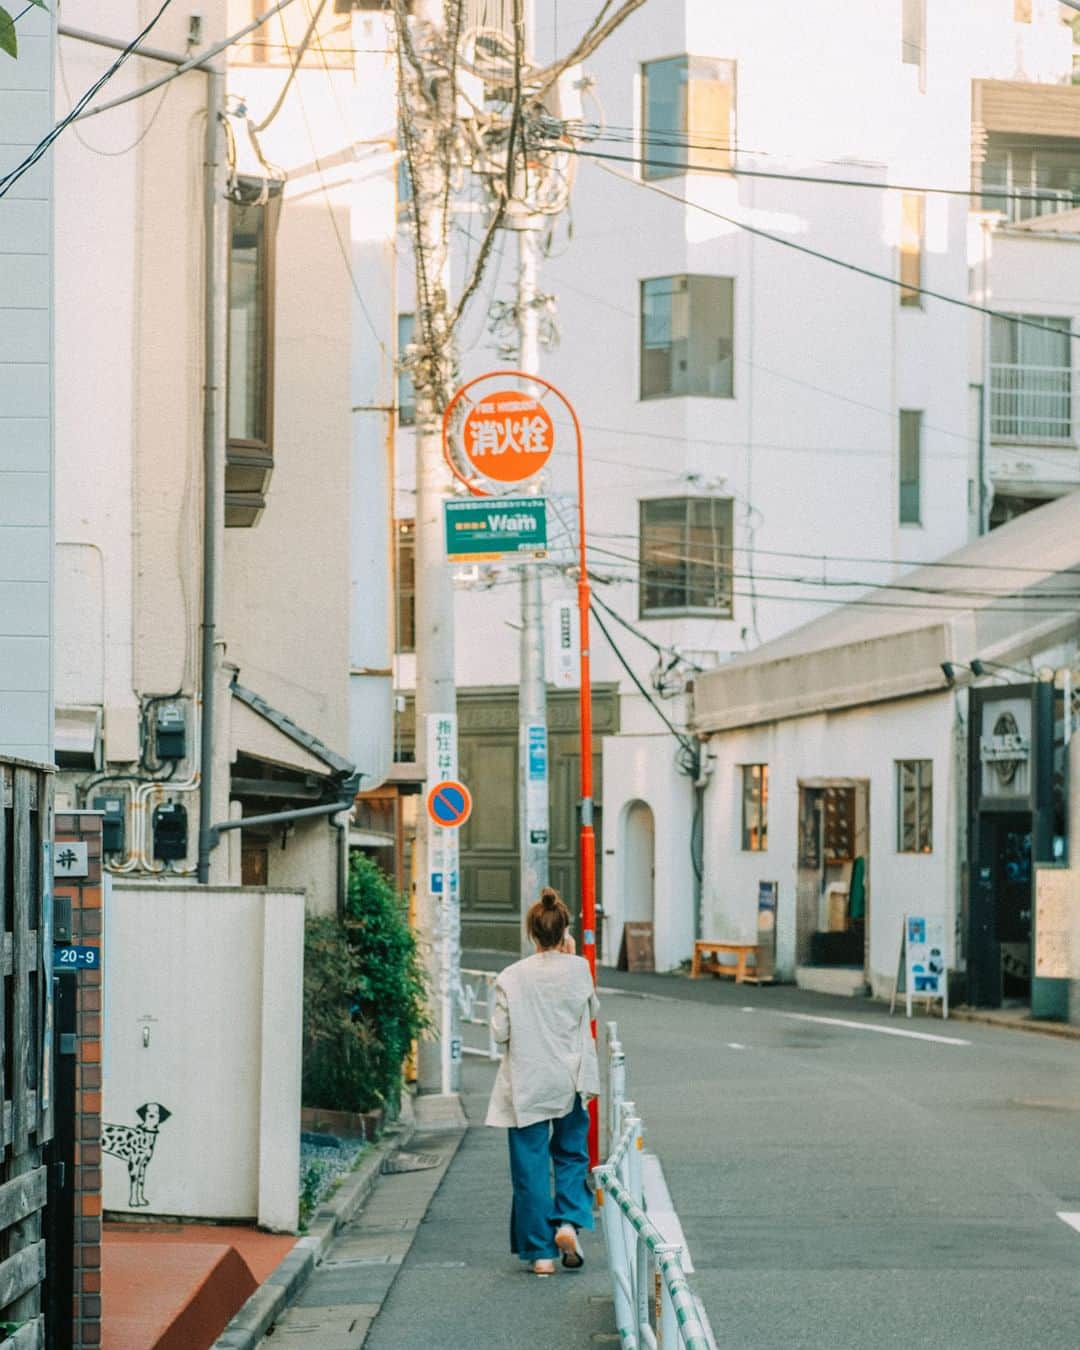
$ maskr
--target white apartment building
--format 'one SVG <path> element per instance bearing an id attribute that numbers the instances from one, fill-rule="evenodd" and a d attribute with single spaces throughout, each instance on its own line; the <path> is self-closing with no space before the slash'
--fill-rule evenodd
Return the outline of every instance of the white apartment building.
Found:
<path id="1" fill-rule="evenodd" d="M 923 291 L 1061 320 L 1080 310 L 1080 295 L 1048 294 L 1062 248 L 1040 234 L 1049 195 L 1071 198 L 1072 37 L 1060 6 L 1040 0 L 885 0 L 837 5 L 815 0 L 784 12 L 687 1 L 643 6 L 586 63 L 585 128 L 571 128 L 576 170 L 570 213 L 554 223 L 539 286 L 553 297 L 559 339 L 541 368 L 573 401 L 584 427 L 589 548 L 596 593 L 637 635 L 600 610 L 627 662 L 676 726 L 687 722 L 685 690 L 696 674 L 808 621 L 904 568 L 943 555 L 1027 503 L 1060 492 L 1073 480 L 1071 350 L 1038 332 L 1017 347 L 978 315 Z M 616 962 L 626 919 L 653 920 L 659 969 L 686 958 L 697 927 L 701 858 L 693 783 L 678 767 L 679 746 L 594 626 L 592 644 L 602 751 L 603 961 Z M 517 948 L 515 684 L 518 667 L 518 593 L 509 570 L 484 569 L 459 581 L 455 614 L 463 765 L 477 804 L 463 843 L 464 942 Z M 573 707 L 552 702 L 552 876 L 575 893 Z M 514 245 L 508 238 L 466 322 L 461 354 L 462 378 L 506 364 L 488 327 L 488 302 L 513 300 Z M 407 425 L 398 432 L 399 564 L 405 588 L 399 623 L 398 686 L 412 685 L 408 604 L 412 445 Z M 596 6 L 564 0 L 535 8 L 536 58 L 541 65 L 573 45 Z M 399 339 L 406 342 L 415 305 L 408 229 L 398 230 Z M 1030 103 L 1046 92 L 1056 97 L 1055 145 L 1032 137 Z M 456 215 L 461 266 L 475 248 L 484 217 L 466 201 Z M 970 223 L 973 158 L 991 220 L 986 237 Z M 555 454 L 548 492 L 572 495 L 572 457 Z M 545 568 L 545 597 L 566 596 L 566 577 Z M 1043 248 L 1043 283 L 1030 290 L 1032 253 Z M 1050 377 L 1023 375 L 1030 363 L 1051 367 Z M 1029 120 L 1021 137 L 1016 108 L 1026 100 Z"/>
<path id="2" fill-rule="evenodd" d="M 349 102 L 356 82 L 352 41 L 336 56 L 314 42 L 294 76 L 289 73 L 309 18 L 296 5 L 281 22 L 254 30 L 217 59 L 227 85 L 220 185 L 206 183 L 206 126 L 214 114 L 210 80 L 202 69 L 75 126 L 57 145 L 57 655 L 56 708 L 59 800 L 105 810 L 107 868 L 131 880 L 194 881 L 209 851 L 206 881 L 304 890 L 310 907 L 332 913 L 341 898 L 347 860 L 347 815 L 357 782 L 380 780 L 389 757 L 388 461 L 383 433 L 373 450 L 356 429 L 352 406 L 386 399 L 356 397 L 353 341 L 372 337 L 352 276 L 351 241 L 362 237 L 359 215 L 381 209 L 377 193 L 360 191 Z M 251 23 L 251 6 L 239 0 L 197 16 L 169 10 L 148 45 L 181 60 Z M 140 5 L 114 0 L 107 5 L 65 7 L 65 24 L 117 40 L 140 31 Z M 112 57 L 101 45 L 62 35 L 57 73 L 69 99 L 88 86 Z M 116 98 L 170 72 L 169 60 L 131 59 L 98 98 Z M 207 592 L 216 598 L 210 672 L 203 644 Z M 210 684 L 215 708 L 207 755 L 202 734 Z M 219 276 L 208 302 L 203 283 L 212 256 Z M 380 202 L 392 229 L 392 177 Z M 381 379 L 391 386 L 392 356 L 385 354 Z"/>
<path id="3" fill-rule="evenodd" d="M 42 762 L 52 759 L 52 641 L 53 373 L 51 303 L 53 282 L 52 212 L 53 172 L 47 156 L 11 182 L 2 181 L 16 172 L 53 125 L 53 16 L 31 7 L 17 17 L 18 59 L 0 53 L 0 282 L 0 753 Z"/>

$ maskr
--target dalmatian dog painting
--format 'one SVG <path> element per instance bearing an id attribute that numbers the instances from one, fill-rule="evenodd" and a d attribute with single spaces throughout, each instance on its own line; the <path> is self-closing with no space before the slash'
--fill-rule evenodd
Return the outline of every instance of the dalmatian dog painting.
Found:
<path id="1" fill-rule="evenodd" d="M 135 1126 L 103 1124 L 101 1146 L 104 1151 L 126 1162 L 129 1180 L 129 1208 L 148 1207 L 144 1189 L 147 1168 L 153 1155 L 159 1128 L 173 1114 L 159 1102 L 147 1102 L 135 1110 L 140 1122 Z"/>

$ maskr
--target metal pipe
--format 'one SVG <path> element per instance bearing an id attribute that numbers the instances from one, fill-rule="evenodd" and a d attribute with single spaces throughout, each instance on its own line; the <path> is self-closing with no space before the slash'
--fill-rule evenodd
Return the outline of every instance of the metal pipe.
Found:
<path id="1" fill-rule="evenodd" d="M 227 217 L 224 146 L 225 76 L 220 69 L 208 71 L 204 182 L 204 318 L 202 647 L 201 656 L 202 713 L 200 759 L 200 814 L 197 877 L 199 884 L 209 883 L 210 854 L 218 839 L 213 824 L 213 774 L 216 667 L 215 660 L 218 576 L 218 539 L 223 493 L 225 422 L 224 418 L 226 278 L 225 258 Z"/>
<path id="2" fill-rule="evenodd" d="M 130 40 L 119 39 L 60 24 L 57 31 L 60 36 L 115 50 L 125 50 L 130 44 Z M 212 70 L 212 66 L 206 65 L 200 60 L 192 67 L 190 54 L 178 54 L 140 45 L 135 52 L 140 57 L 170 65 Z"/>
<path id="3" fill-rule="evenodd" d="M 286 811 L 247 816 L 227 820 L 213 824 L 210 829 L 217 843 L 216 836 L 230 830 L 247 828 L 253 826 L 270 825 L 308 818 L 331 815 L 353 808 L 354 794 L 350 796 L 336 802 L 326 803 L 317 806 L 291 809 Z"/>

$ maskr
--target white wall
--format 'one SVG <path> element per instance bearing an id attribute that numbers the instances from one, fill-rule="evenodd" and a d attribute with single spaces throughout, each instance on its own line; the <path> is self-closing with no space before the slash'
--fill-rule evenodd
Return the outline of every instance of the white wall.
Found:
<path id="1" fill-rule="evenodd" d="M 705 936 L 720 940 L 756 942 L 758 882 L 778 881 L 777 970 L 782 979 L 794 978 L 799 780 L 837 778 L 869 781 L 870 844 L 867 871 L 870 942 L 868 974 L 874 994 L 890 992 L 894 980 L 903 913 L 917 909 L 946 914 L 949 963 L 954 963 L 957 908 L 954 697 L 944 694 L 800 719 L 716 735 L 708 743 L 709 754 L 716 756 L 706 800 L 704 886 Z M 896 760 L 929 758 L 933 763 L 933 853 L 899 854 L 896 845 Z M 744 852 L 741 847 L 741 765 L 756 763 L 769 764 L 768 849 L 763 852 Z"/>
<path id="2" fill-rule="evenodd" d="M 654 947 L 656 970 L 672 969 L 692 954 L 694 935 L 694 881 L 690 855 L 690 826 L 692 814 L 692 788 L 690 780 L 678 772 L 674 761 L 675 742 L 665 734 L 608 737 L 603 742 L 604 798 L 602 852 L 604 906 L 603 950 L 600 959 L 609 966 L 617 963 L 624 922 L 641 915 L 627 912 L 627 868 L 640 864 L 640 853 L 632 847 L 627 850 L 626 830 L 628 808 L 642 802 L 652 810 L 654 827 Z"/>
<path id="3" fill-rule="evenodd" d="M 52 164 L 48 155 L 0 199 L 0 752 L 39 761 L 52 760 L 53 332 Z M 0 54 L 0 177 L 18 165 L 53 125 L 52 59 L 55 16 L 35 8 L 18 15 L 18 60 Z"/>
<path id="4" fill-rule="evenodd" d="M 104 1122 L 137 1126 L 139 1106 L 159 1102 L 173 1114 L 159 1128 L 144 1185 L 148 1208 L 129 1212 L 221 1220 L 255 1219 L 267 1228 L 291 1232 L 298 1220 L 304 901 L 302 892 L 116 883 L 105 915 Z M 123 1161 L 106 1153 L 103 1166 L 105 1208 L 128 1213 L 128 1179 Z"/>

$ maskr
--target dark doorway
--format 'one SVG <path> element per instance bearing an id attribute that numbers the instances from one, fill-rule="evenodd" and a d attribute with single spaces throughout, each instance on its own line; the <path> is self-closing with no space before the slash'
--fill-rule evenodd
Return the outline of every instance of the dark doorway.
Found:
<path id="1" fill-rule="evenodd" d="M 1031 988 L 1033 891 L 1032 886 L 1032 823 L 1030 813 L 1009 813 L 989 818 L 988 824 L 991 831 L 990 854 L 993 875 L 995 936 L 1000 949 L 1002 1001 L 1030 1003 Z"/>

